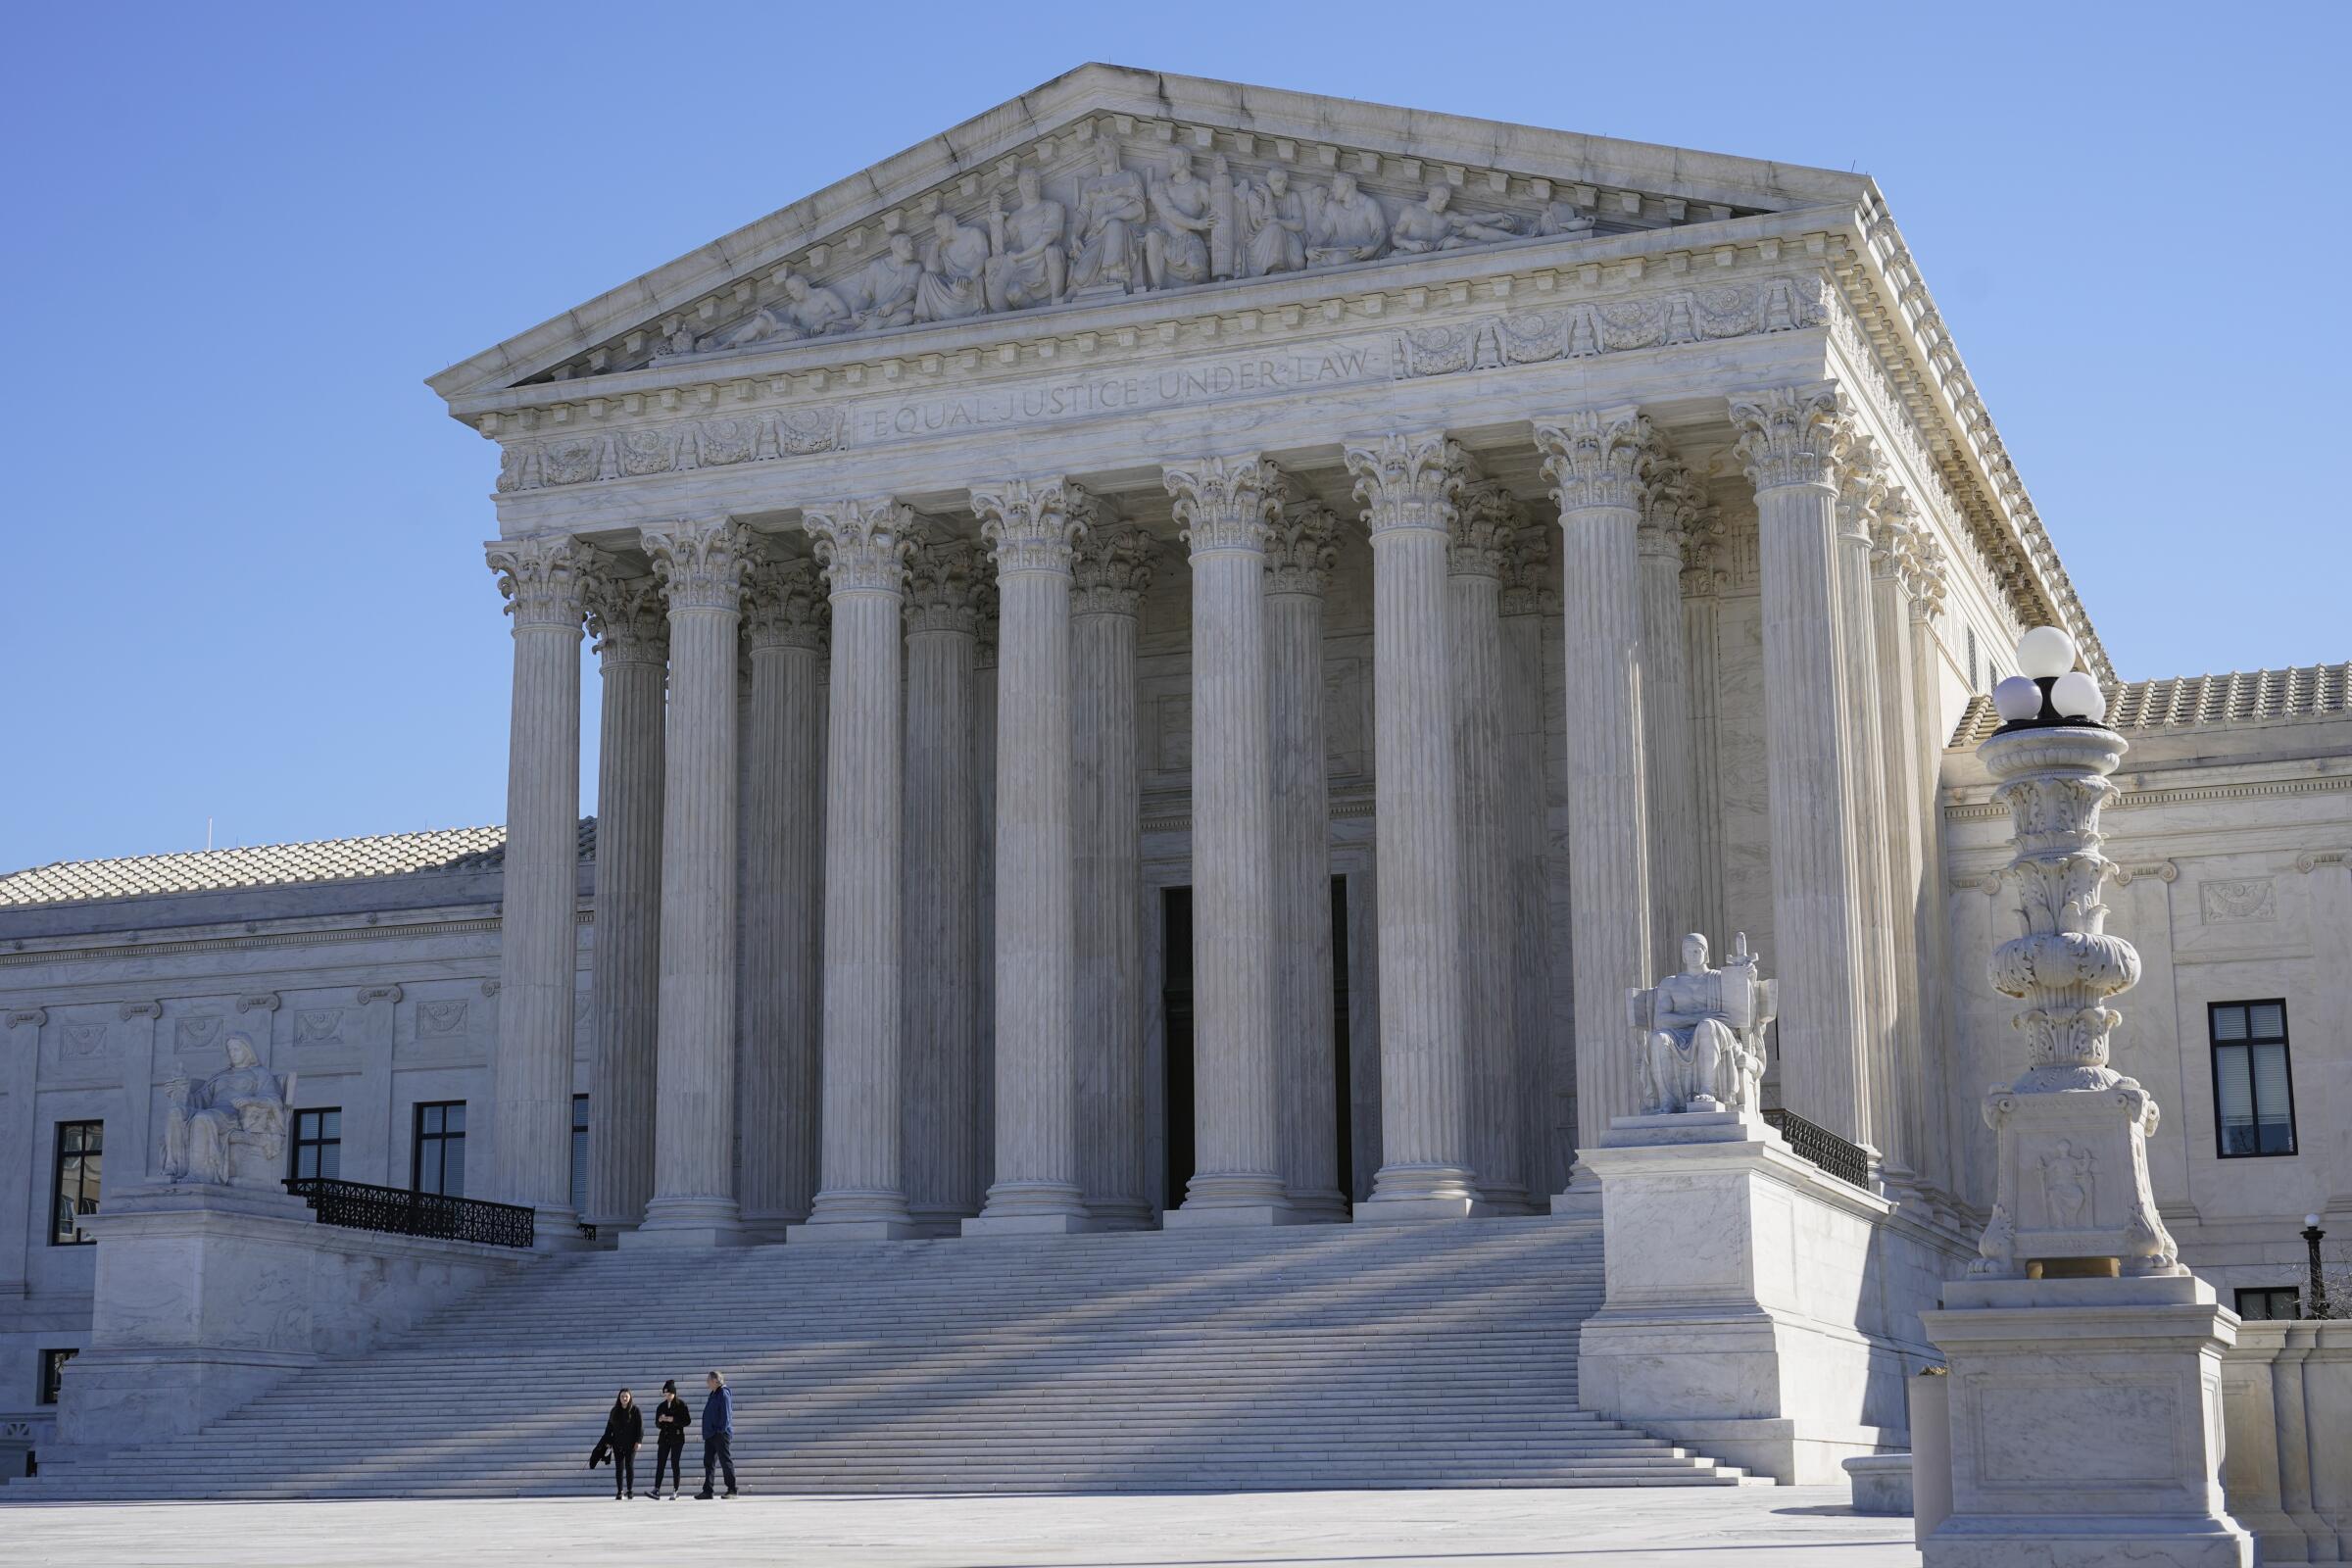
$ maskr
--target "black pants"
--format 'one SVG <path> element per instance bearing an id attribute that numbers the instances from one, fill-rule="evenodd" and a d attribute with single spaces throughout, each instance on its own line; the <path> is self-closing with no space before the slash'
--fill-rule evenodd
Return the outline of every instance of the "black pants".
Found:
<path id="1" fill-rule="evenodd" d="M 727 1492 L 731 1494 L 738 1490 L 730 1449 L 731 1435 L 725 1433 L 711 1434 L 707 1432 L 704 1441 L 704 1469 L 703 1494 L 708 1494 L 713 1491 L 712 1476 L 714 1466 L 722 1468 Z"/>
<path id="2" fill-rule="evenodd" d="M 660 1493 L 663 1467 L 665 1463 L 670 1471 L 672 1491 L 682 1490 L 680 1471 L 684 1439 L 664 1436 L 658 1443 L 656 1470 L 651 1491 Z"/>
<path id="3" fill-rule="evenodd" d="M 615 1497 L 621 1496 L 625 1491 L 633 1494 L 634 1480 L 634 1449 L 626 1444 L 615 1444 L 612 1450 L 615 1487 Z"/>

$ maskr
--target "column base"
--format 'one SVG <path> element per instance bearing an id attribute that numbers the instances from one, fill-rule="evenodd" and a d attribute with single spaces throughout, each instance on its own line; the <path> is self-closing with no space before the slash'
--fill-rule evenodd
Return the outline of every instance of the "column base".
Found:
<path id="1" fill-rule="evenodd" d="M 1351 1220 L 1356 1225 L 1466 1219 L 1485 1216 L 1488 1210 L 1476 1198 L 1412 1197 L 1404 1196 L 1384 1199 L 1376 1194 L 1373 1199 L 1354 1207 Z"/>
<path id="2" fill-rule="evenodd" d="M 1310 1191 L 1291 1190 L 1286 1193 L 1286 1201 L 1302 1223 L 1347 1223 L 1349 1218 L 1349 1206 L 1346 1198 L 1336 1189 L 1322 1189 Z"/>
<path id="3" fill-rule="evenodd" d="M 1096 1223 L 1098 1229 L 1105 1231 L 1136 1231 L 1152 1229 L 1155 1225 L 1155 1216 L 1150 1204 L 1145 1200 L 1111 1200 L 1087 1204 L 1088 1214 Z"/>
<path id="4" fill-rule="evenodd" d="M 806 1223 L 788 1226 L 784 1237 L 789 1245 L 852 1242 L 890 1242 L 927 1239 L 922 1228 L 907 1220 L 845 1219 L 813 1219 Z"/>
<path id="5" fill-rule="evenodd" d="M 1478 1202 L 1483 1212 L 1497 1215 L 1526 1215 L 1538 1212 L 1538 1205 L 1532 1200 L 1524 1187 L 1514 1184 L 1488 1187 L 1482 1184 L 1478 1190 Z"/>
<path id="6" fill-rule="evenodd" d="M 1300 1213 L 1286 1202 L 1268 1203 L 1221 1203 L 1205 1205 L 1188 1201 L 1186 1205 L 1166 1212 L 1162 1218 L 1162 1231 L 1221 1228 L 1264 1228 L 1313 1222 L 1312 1216 Z"/>
<path id="7" fill-rule="evenodd" d="M 533 1250 L 545 1252 L 581 1250 L 595 1249 L 600 1245 L 601 1238 L 584 1235 L 580 1227 L 584 1223 L 577 1211 L 567 1207 L 535 1207 L 533 1226 Z"/>
<path id="8" fill-rule="evenodd" d="M 1088 1214 L 1061 1212 L 1012 1212 L 967 1218 L 960 1222 L 960 1234 L 966 1238 L 1092 1233 L 1106 1228 Z"/>

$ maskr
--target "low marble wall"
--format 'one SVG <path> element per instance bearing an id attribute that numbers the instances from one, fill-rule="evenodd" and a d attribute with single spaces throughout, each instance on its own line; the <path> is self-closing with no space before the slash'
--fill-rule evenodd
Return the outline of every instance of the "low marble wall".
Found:
<path id="1" fill-rule="evenodd" d="M 2257 1538 L 2264 1563 L 2352 1561 L 2352 1321 L 2243 1321 L 2221 1365 L 2225 1445 L 2223 1483 L 2230 1513 Z"/>
<path id="2" fill-rule="evenodd" d="M 196 1432 L 318 1360 L 361 1353 L 415 1325 L 482 1284 L 527 1265 L 536 1254 L 475 1244 L 385 1235 L 318 1224 L 303 1204 L 280 1194 L 225 1188 L 161 1187 L 127 1192 L 88 1222 L 99 1241 L 90 1346 L 66 1369 L 58 1415 L 58 1450 L 41 1454 L 44 1464 Z"/>

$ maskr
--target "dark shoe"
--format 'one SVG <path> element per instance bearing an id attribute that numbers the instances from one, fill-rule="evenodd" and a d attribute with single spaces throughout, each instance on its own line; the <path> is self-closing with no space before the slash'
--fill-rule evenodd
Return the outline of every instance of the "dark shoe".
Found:
<path id="1" fill-rule="evenodd" d="M 724 1497 L 732 1497 L 737 1495 L 737 1490 L 733 1488 L 729 1488 L 723 1494 Z"/>
<path id="2" fill-rule="evenodd" d="M 710 1500 L 713 1498 L 714 1494 L 706 1490 L 695 1494 L 696 1500 Z"/>

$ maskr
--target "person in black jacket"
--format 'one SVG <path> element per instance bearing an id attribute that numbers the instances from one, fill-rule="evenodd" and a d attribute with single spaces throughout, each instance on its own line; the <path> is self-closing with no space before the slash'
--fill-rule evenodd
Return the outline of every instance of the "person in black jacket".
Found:
<path id="1" fill-rule="evenodd" d="M 657 1408 L 658 1446 L 655 1479 L 649 1497 L 659 1498 L 663 1465 L 668 1465 L 671 1478 L 671 1500 L 675 1499 L 683 1488 L 680 1473 L 686 1429 L 693 1423 L 689 1404 L 678 1396 L 674 1380 L 665 1380 L 662 1386 L 664 1396 Z"/>
<path id="2" fill-rule="evenodd" d="M 642 1410 L 634 1404 L 631 1393 L 627 1388 L 622 1388 L 609 1416 L 603 1442 L 610 1446 L 614 1469 L 615 1500 L 634 1496 L 634 1455 L 642 1441 L 643 1431 Z"/>

